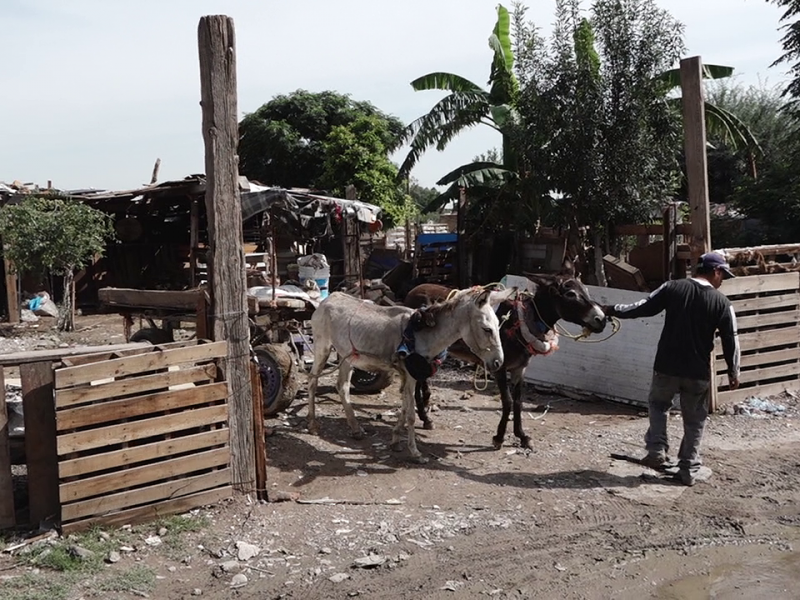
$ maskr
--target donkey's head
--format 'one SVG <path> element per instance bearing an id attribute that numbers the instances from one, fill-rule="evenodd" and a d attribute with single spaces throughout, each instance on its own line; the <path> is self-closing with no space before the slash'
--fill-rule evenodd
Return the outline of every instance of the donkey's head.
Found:
<path id="1" fill-rule="evenodd" d="M 501 367 L 504 361 L 504 357 L 499 332 L 499 321 L 490 302 L 490 290 L 464 290 L 457 293 L 457 307 L 454 311 L 454 315 L 458 320 L 461 338 L 469 347 L 471 351 L 483 361 L 489 370 L 496 371 Z"/>
<path id="2" fill-rule="evenodd" d="M 595 333 L 603 332 L 606 322 L 606 316 L 597 303 L 591 299 L 588 289 L 584 285 L 575 275 L 574 267 L 571 261 L 565 260 L 561 271 L 554 275 L 535 275 L 530 277 L 538 287 L 535 297 L 533 301 L 538 318 L 544 320 L 547 325 L 551 327 L 560 319 L 583 326 Z"/>

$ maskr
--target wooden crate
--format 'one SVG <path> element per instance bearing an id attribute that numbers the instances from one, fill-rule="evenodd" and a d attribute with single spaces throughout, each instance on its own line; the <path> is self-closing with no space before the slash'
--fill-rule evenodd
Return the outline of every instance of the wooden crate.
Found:
<path id="1" fill-rule="evenodd" d="M 227 342 L 191 341 L 128 351 L 121 357 L 105 354 L 72 357 L 52 373 L 53 403 L 41 397 L 35 417 L 44 425 L 35 437 L 26 426 L 26 447 L 30 453 L 33 443 L 45 446 L 38 456 L 28 457 L 29 473 L 39 490 L 31 489 L 31 515 L 34 523 L 55 513 L 65 532 L 99 524 L 117 525 L 143 521 L 216 502 L 231 495 L 230 457 L 227 401 L 228 384 L 220 379 L 216 361 L 227 355 Z M 34 507 L 34 490 L 43 495 Z"/>
<path id="2" fill-rule="evenodd" d="M 754 396 L 763 397 L 779 394 L 787 390 L 800 390 L 800 274 L 796 272 L 742 277 L 725 281 L 720 289 L 732 301 L 737 317 L 740 345 L 742 353 L 741 363 L 740 388 L 735 391 L 727 390 L 727 367 L 723 358 L 721 344 L 718 338 L 715 347 L 715 381 L 717 388 L 717 405 L 735 403 Z"/>

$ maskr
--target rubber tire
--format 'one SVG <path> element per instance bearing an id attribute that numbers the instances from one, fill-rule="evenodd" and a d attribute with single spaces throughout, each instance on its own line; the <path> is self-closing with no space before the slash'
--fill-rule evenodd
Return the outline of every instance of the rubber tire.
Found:
<path id="1" fill-rule="evenodd" d="M 174 341 L 170 332 L 159 328 L 143 328 L 132 334 L 129 342 L 147 342 L 155 345 L 169 343 Z"/>
<path id="2" fill-rule="evenodd" d="M 295 399 L 299 386 L 299 379 L 294 361 L 287 345 L 283 344 L 265 344 L 252 349 L 258 358 L 261 377 L 263 399 L 264 417 L 271 417 L 288 408 Z"/>
<path id="3" fill-rule="evenodd" d="M 374 394 L 384 389 L 390 385 L 392 381 L 392 373 L 387 371 L 378 371 L 372 372 L 354 368 L 351 380 L 351 386 L 354 392 L 362 394 Z"/>

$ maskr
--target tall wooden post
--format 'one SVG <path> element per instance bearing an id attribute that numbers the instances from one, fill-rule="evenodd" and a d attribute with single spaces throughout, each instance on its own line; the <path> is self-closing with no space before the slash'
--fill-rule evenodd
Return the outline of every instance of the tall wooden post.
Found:
<path id="1" fill-rule="evenodd" d="M 707 143 L 706 135 L 702 60 L 698 55 L 680 61 L 680 73 L 684 127 L 684 143 L 692 238 L 690 244 L 692 267 L 696 264 L 700 256 L 711 250 L 710 215 L 708 184 L 707 155 L 706 149 Z M 712 413 L 717 407 L 717 391 L 714 374 L 714 359 L 713 352 L 710 361 L 711 383 L 709 397 L 709 409 Z"/>
<path id="2" fill-rule="evenodd" d="M 234 20 L 223 15 L 201 17 L 198 28 L 203 138 L 205 143 L 206 193 L 206 206 L 209 240 L 209 279 L 211 294 L 211 314 L 213 325 L 213 340 L 228 340 L 228 357 L 223 368 L 229 388 L 229 416 L 232 482 L 235 489 L 246 492 L 255 488 L 255 458 L 252 395 L 250 384 L 249 351 L 249 329 L 241 209 L 238 181 L 238 134 Z"/>
<path id="3" fill-rule="evenodd" d="M 457 284 L 459 288 L 466 288 L 468 279 L 466 248 L 465 240 L 467 200 L 466 189 L 460 188 L 459 198 L 457 206 L 457 248 L 456 252 L 457 268 Z"/>
<path id="4" fill-rule="evenodd" d="M 680 64 L 680 76 L 682 92 L 682 102 L 684 125 L 684 143 L 692 237 L 690 245 L 693 266 L 699 257 L 710 250 L 711 244 L 708 187 L 705 116 L 701 58 L 697 56 L 683 59 Z"/>

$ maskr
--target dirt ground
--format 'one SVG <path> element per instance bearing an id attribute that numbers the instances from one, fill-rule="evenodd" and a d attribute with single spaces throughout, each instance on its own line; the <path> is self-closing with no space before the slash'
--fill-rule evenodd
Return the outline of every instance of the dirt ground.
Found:
<path id="1" fill-rule="evenodd" d="M 450 368 L 433 381 L 435 430 L 417 428 L 418 444 L 430 461 L 422 466 L 387 448 L 398 405 L 397 383 L 378 395 L 353 396 L 357 417 L 369 434 L 362 440 L 351 439 L 329 376 L 318 411 L 322 434 L 316 438 L 305 431 L 306 401 L 301 394 L 287 412 L 267 422 L 274 432 L 267 437 L 269 503 L 258 503 L 242 497 L 191 513 L 193 528 L 175 520 L 105 533 L 102 552 L 118 550 L 115 558 L 78 575 L 52 571 L 30 557 L 41 551 L 0 552 L 0 598 L 31 599 L 126 598 L 304 598 L 459 599 L 463 598 L 668 599 L 798 598 L 800 552 L 793 548 L 800 538 L 800 432 L 798 400 L 790 396 L 768 399 L 786 408 L 775 413 L 713 414 L 708 424 L 703 457 L 713 475 L 691 488 L 677 485 L 640 466 L 610 459 L 610 452 L 640 455 L 646 419 L 642 411 L 613 403 L 576 401 L 525 390 L 524 427 L 533 439 L 533 452 L 520 450 L 509 430 L 504 448 L 495 451 L 490 443 L 500 415 L 496 385 L 476 392 L 470 370 Z M 111 344 L 122 323 L 111 317 L 85 317 L 67 340 L 48 332 L 55 344 L 102 340 Z M 669 429 L 676 450 L 681 436 L 680 416 L 675 414 Z M 92 532 L 83 537 L 49 544 L 88 544 L 101 533 Z M 36 581 L 56 582 L 60 576 L 65 583 L 57 591 Z"/>

